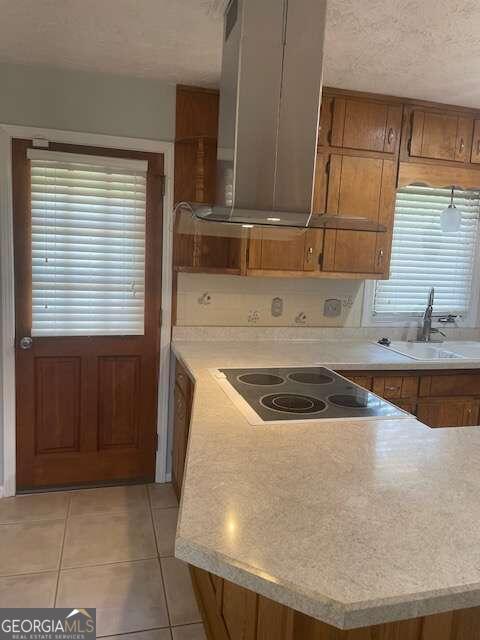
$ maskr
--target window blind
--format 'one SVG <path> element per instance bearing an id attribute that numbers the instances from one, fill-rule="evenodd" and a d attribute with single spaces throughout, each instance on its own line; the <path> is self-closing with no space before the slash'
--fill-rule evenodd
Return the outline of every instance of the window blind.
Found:
<path id="1" fill-rule="evenodd" d="M 478 222 L 480 207 L 479 192 L 454 190 L 454 203 L 461 213 L 461 226 L 457 232 L 443 232 L 441 226 L 441 213 L 450 203 L 451 190 L 412 185 L 398 190 L 396 199 L 390 277 L 389 281 L 376 281 L 374 302 L 374 315 L 391 314 L 416 315 L 423 313 L 427 302 L 429 288 L 435 287 L 434 313 L 446 313 L 465 314 L 469 308 L 476 251 Z"/>
<path id="2" fill-rule="evenodd" d="M 142 335 L 144 330 L 146 181 L 147 163 L 142 161 L 55 152 L 30 148 L 28 155 L 31 165 L 32 265 L 32 336 L 106 335 Z"/>

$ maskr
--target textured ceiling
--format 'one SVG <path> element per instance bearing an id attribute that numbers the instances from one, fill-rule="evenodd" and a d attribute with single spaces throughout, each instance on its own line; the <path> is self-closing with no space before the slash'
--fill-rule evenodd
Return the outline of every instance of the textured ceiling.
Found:
<path id="1" fill-rule="evenodd" d="M 221 13 L 225 0 L 0 0 L 0 61 L 133 75 L 155 78 L 165 81 L 214 86 L 218 81 L 221 45 Z M 325 83 L 332 86 L 421 98 L 480 107 L 480 0 L 329 0 L 325 62 Z"/>

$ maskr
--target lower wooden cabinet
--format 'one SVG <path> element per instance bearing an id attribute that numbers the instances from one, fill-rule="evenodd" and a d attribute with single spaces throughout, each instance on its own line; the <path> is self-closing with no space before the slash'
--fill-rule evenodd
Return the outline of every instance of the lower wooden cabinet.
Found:
<path id="1" fill-rule="evenodd" d="M 419 420 L 431 427 L 436 427 L 473 426 L 479 424 L 479 418 L 480 400 L 472 399 L 446 398 L 438 399 L 420 399 L 417 404 L 417 409 L 416 414 Z"/>
<path id="2" fill-rule="evenodd" d="M 479 640 L 480 618 L 480 607 L 439 614 L 349 630 L 341 630 L 209 573 L 196 567 L 190 567 L 193 585 L 205 627 L 208 640 L 378 640 L 382 639 L 413 640 Z"/>
<path id="3" fill-rule="evenodd" d="M 173 445 L 172 452 L 172 483 L 179 500 L 183 482 L 184 470 L 188 439 L 193 391 L 193 383 L 184 369 L 177 360 L 174 393 Z"/>
<path id="4" fill-rule="evenodd" d="M 451 427 L 474 426 L 480 424 L 480 373 L 473 371 L 451 371 L 439 372 L 431 371 L 389 372 L 387 376 L 380 372 L 374 372 L 370 375 L 362 375 L 361 371 L 351 372 L 339 372 L 353 382 L 386 399 L 393 404 L 416 416 L 422 422 L 431 427 Z"/>

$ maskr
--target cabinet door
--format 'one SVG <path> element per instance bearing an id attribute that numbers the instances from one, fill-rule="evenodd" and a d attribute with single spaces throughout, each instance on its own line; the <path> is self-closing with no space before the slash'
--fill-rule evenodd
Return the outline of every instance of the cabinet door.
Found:
<path id="1" fill-rule="evenodd" d="M 175 385 L 174 394 L 174 418 L 172 468 L 173 483 L 176 490 L 177 496 L 180 499 L 181 490 L 183 482 L 184 469 L 187 443 L 188 437 L 188 423 L 189 417 L 187 403 L 184 395 L 178 385 Z"/>
<path id="2" fill-rule="evenodd" d="M 330 159 L 327 194 L 327 212 L 331 214 L 364 217 L 387 226 L 387 232 L 375 232 L 340 230 L 325 230 L 323 270 L 351 273 L 364 273 L 383 274 L 388 270 L 394 207 L 396 174 L 394 161 L 377 158 L 333 154 Z"/>
<path id="3" fill-rule="evenodd" d="M 284 230 L 278 231 L 274 229 L 253 229 L 251 235 L 249 246 L 247 267 L 252 270 L 275 271 L 303 271 L 306 257 L 306 247 L 305 249 L 306 236 L 305 231 L 300 229 Z"/>
<path id="4" fill-rule="evenodd" d="M 332 106 L 333 112 L 329 142 L 331 146 L 362 150 L 395 153 L 398 149 L 400 134 L 402 111 L 401 105 L 390 105 L 386 103 L 340 97 L 334 97 Z"/>
<path id="5" fill-rule="evenodd" d="M 375 376 L 373 383 L 373 392 L 382 397 L 389 399 L 395 399 L 416 397 L 418 393 L 418 388 L 419 378 L 416 376 Z"/>
<path id="6" fill-rule="evenodd" d="M 417 416 L 420 421 L 431 427 L 445 427 L 470 426 L 478 424 L 479 408 L 480 404 L 478 400 L 472 399 L 444 398 L 436 400 L 419 400 L 417 406 Z"/>
<path id="7" fill-rule="evenodd" d="M 475 120 L 474 125 L 474 129 L 472 146 L 471 155 L 471 162 L 475 164 L 480 163 L 480 120 Z"/>
<path id="8" fill-rule="evenodd" d="M 462 162 L 466 162 L 470 157 L 473 126 L 473 119 L 453 113 L 414 109 L 412 117 L 412 131 L 410 143 L 410 156 Z"/>

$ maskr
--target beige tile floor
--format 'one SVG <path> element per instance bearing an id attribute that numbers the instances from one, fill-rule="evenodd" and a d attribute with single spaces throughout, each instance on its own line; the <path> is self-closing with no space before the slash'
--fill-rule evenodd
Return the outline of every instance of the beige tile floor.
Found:
<path id="1" fill-rule="evenodd" d="M 115 636 L 117 640 L 206 640 L 186 565 L 173 557 L 178 505 L 171 484 L 113 487 L 21 496 L 0 500 L 0 607 L 95 607 L 97 611 L 97 636 Z"/>

